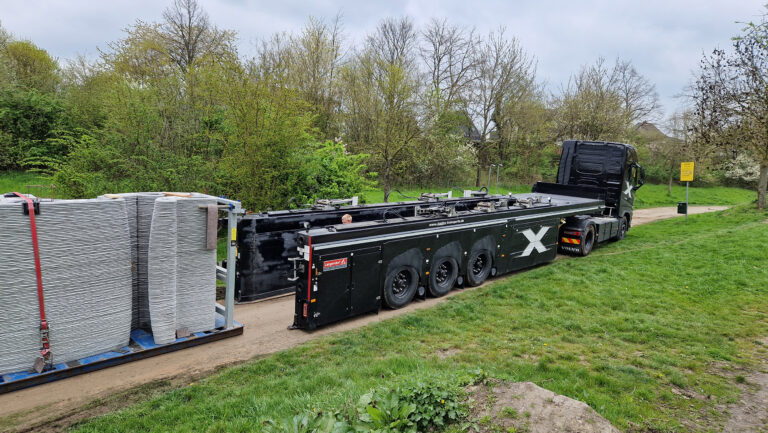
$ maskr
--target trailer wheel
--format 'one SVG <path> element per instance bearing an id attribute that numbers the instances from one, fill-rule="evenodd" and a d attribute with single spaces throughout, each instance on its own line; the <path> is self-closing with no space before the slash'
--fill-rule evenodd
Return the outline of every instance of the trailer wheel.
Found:
<path id="1" fill-rule="evenodd" d="M 467 278 L 469 285 L 474 286 L 482 284 L 488 277 L 491 271 L 492 263 L 490 251 L 484 249 L 474 250 L 471 254 L 468 261 Z"/>
<path id="2" fill-rule="evenodd" d="M 436 297 L 440 297 L 446 295 L 455 284 L 458 274 L 458 265 L 455 259 L 452 257 L 445 256 L 433 260 L 432 268 L 430 272 L 429 289 L 430 294 Z"/>
<path id="3" fill-rule="evenodd" d="M 628 230 L 628 226 L 627 219 L 626 217 L 622 217 L 619 223 L 619 228 L 616 236 L 615 239 L 617 241 L 624 239 Z"/>
<path id="4" fill-rule="evenodd" d="M 583 233 L 581 241 L 580 254 L 582 256 L 588 256 L 591 252 L 594 246 L 595 240 L 595 230 L 594 226 L 590 225 Z"/>
<path id="5" fill-rule="evenodd" d="M 384 299 L 386 304 L 389 308 L 396 309 L 401 308 L 410 303 L 416 293 L 418 282 L 418 275 L 415 269 L 410 266 L 398 266 L 390 271 L 385 279 L 384 294 Z"/>

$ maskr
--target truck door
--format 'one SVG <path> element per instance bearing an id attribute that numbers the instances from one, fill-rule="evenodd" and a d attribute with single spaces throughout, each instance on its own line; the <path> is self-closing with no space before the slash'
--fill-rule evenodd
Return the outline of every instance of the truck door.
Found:
<path id="1" fill-rule="evenodd" d="M 644 182 L 644 172 L 641 167 L 637 164 L 637 157 L 635 152 L 628 150 L 625 165 L 621 194 L 620 204 L 617 216 L 621 216 L 627 213 L 632 214 L 633 207 L 636 196 L 636 189 L 640 187 Z"/>
<path id="2" fill-rule="evenodd" d="M 368 249 L 354 252 L 351 258 L 352 264 L 350 290 L 351 301 L 350 310 L 350 314 L 355 315 L 378 310 L 380 305 L 381 287 L 380 264 L 381 252 L 380 248 L 376 247 Z"/>

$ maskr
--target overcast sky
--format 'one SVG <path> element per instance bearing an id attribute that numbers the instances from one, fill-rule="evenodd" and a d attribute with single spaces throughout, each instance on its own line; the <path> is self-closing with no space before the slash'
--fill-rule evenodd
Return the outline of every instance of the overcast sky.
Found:
<path id="1" fill-rule="evenodd" d="M 420 26 L 435 16 L 483 32 L 505 26 L 509 35 L 517 37 L 524 48 L 538 59 L 538 75 L 555 91 L 582 64 L 594 62 L 600 55 L 611 61 L 617 57 L 632 61 L 638 71 L 656 84 L 666 113 L 672 113 L 681 103 L 675 98 L 690 79 L 704 51 L 727 46 L 742 26 L 737 23 L 756 19 L 764 10 L 761 1 L 735 0 L 633 0 L 483 1 L 325 0 L 313 1 L 277 0 L 199 0 L 217 27 L 236 31 L 240 37 L 240 54 L 252 56 L 257 41 L 279 31 L 297 31 L 310 16 L 330 19 L 339 11 L 343 14 L 345 34 L 351 42 L 359 42 L 383 17 L 409 15 Z M 84 54 L 92 57 L 109 42 L 121 37 L 123 29 L 138 20 L 159 21 L 163 10 L 172 0 L 0 0 L 0 23 L 17 38 L 30 39 L 61 60 Z"/>

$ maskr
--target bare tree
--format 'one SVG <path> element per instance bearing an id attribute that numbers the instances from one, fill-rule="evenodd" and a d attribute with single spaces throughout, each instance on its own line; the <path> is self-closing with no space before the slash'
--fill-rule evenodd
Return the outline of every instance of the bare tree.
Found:
<path id="1" fill-rule="evenodd" d="M 630 62 L 618 59 L 612 67 L 608 66 L 603 58 L 599 58 L 593 65 L 583 66 L 579 72 L 571 77 L 568 83 L 552 101 L 556 112 L 555 133 L 556 138 L 623 140 L 629 131 L 639 122 L 656 116 L 660 109 L 655 86 L 637 72 Z"/>
<path id="2" fill-rule="evenodd" d="M 366 42 L 367 48 L 374 53 L 379 61 L 387 65 L 395 65 L 404 70 L 413 72 L 416 65 L 414 52 L 415 53 L 417 41 L 417 34 L 412 20 L 408 17 L 400 18 L 387 18 L 381 21 L 375 32 L 367 37 Z"/>
<path id="3" fill-rule="evenodd" d="M 657 91 L 654 84 L 637 72 L 634 66 L 628 61 L 623 61 L 618 58 L 611 73 L 611 84 L 622 98 L 622 107 L 626 116 L 632 124 L 642 121 L 650 121 L 660 114 L 661 108 Z"/>
<path id="4" fill-rule="evenodd" d="M 432 100 L 445 101 L 448 105 L 459 99 L 466 97 L 470 86 L 476 77 L 476 70 L 477 58 L 475 50 L 479 42 L 473 30 L 465 30 L 458 26 L 448 24 L 446 20 L 433 19 L 422 33 L 425 45 L 420 48 L 420 56 L 426 68 L 429 89 L 433 95 Z"/>
<path id="5" fill-rule="evenodd" d="M 163 12 L 164 22 L 162 26 L 163 34 L 169 55 L 182 71 L 186 71 L 195 60 L 208 53 L 214 53 L 221 54 L 222 45 L 228 45 L 234 35 L 230 32 L 219 30 L 210 23 L 208 14 L 201 8 L 196 0 L 174 0 L 172 5 Z"/>
<path id="6" fill-rule="evenodd" d="M 481 43 L 476 51 L 475 65 L 476 77 L 472 82 L 472 86 L 465 108 L 470 121 L 476 131 L 475 136 L 471 141 L 476 153 L 478 161 L 476 176 L 476 186 L 480 186 L 481 175 L 484 167 L 490 163 L 488 151 L 491 144 L 498 140 L 501 108 L 508 99 L 521 87 L 526 87 L 535 80 L 535 62 L 523 49 L 515 38 L 506 38 L 505 29 L 501 28 L 497 31 L 490 32 L 487 39 Z"/>

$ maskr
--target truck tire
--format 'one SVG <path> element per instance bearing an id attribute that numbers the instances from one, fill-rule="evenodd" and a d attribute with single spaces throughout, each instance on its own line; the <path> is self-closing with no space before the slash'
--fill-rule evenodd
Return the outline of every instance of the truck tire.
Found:
<path id="1" fill-rule="evenodd" d="M 617 241 L 624 239 L 626 235 L 628 228 L 628 224 L 626 216 L 620 219 L 618 232 L 617 233 L 615 239 Z"/>
<path id="2" fill-rule="evenodd" d="M 591 252 L 594 246 L 595 242 L 595 229 L 593 225 L 589 225 L 582 235 L 579 254 L 582 256 L 588 256 Z"/>
<path id="3" fill-rule="evenodd" d="M 393 268 L 387 275 L 383 292 L 385 304 L 392 309 L 399 309 L 410 303 L 416 293 L 419 280 L 417 271 L 413 267 L 404 265 Z"/>
<path id="4" fill-rule="evenodd" d="M 452 257 L 444 256 L 433 260 L 432 266 L 430 271 L 429 286 L 429 291 L 432 296 L 439 297 L 446 295 L 454 285 L 458 276 L 458 262 Z"/>
<path id="5" fill-rule="evenodd" d="M 491 272 L 492 264 L 491 254 L 489 250 L 485 249 L 479 249 L 471 252 L 468 262 L 466 275 L 468 284 L 471 286 L 477 286 L 483 283 L 487 279 Z"/>

